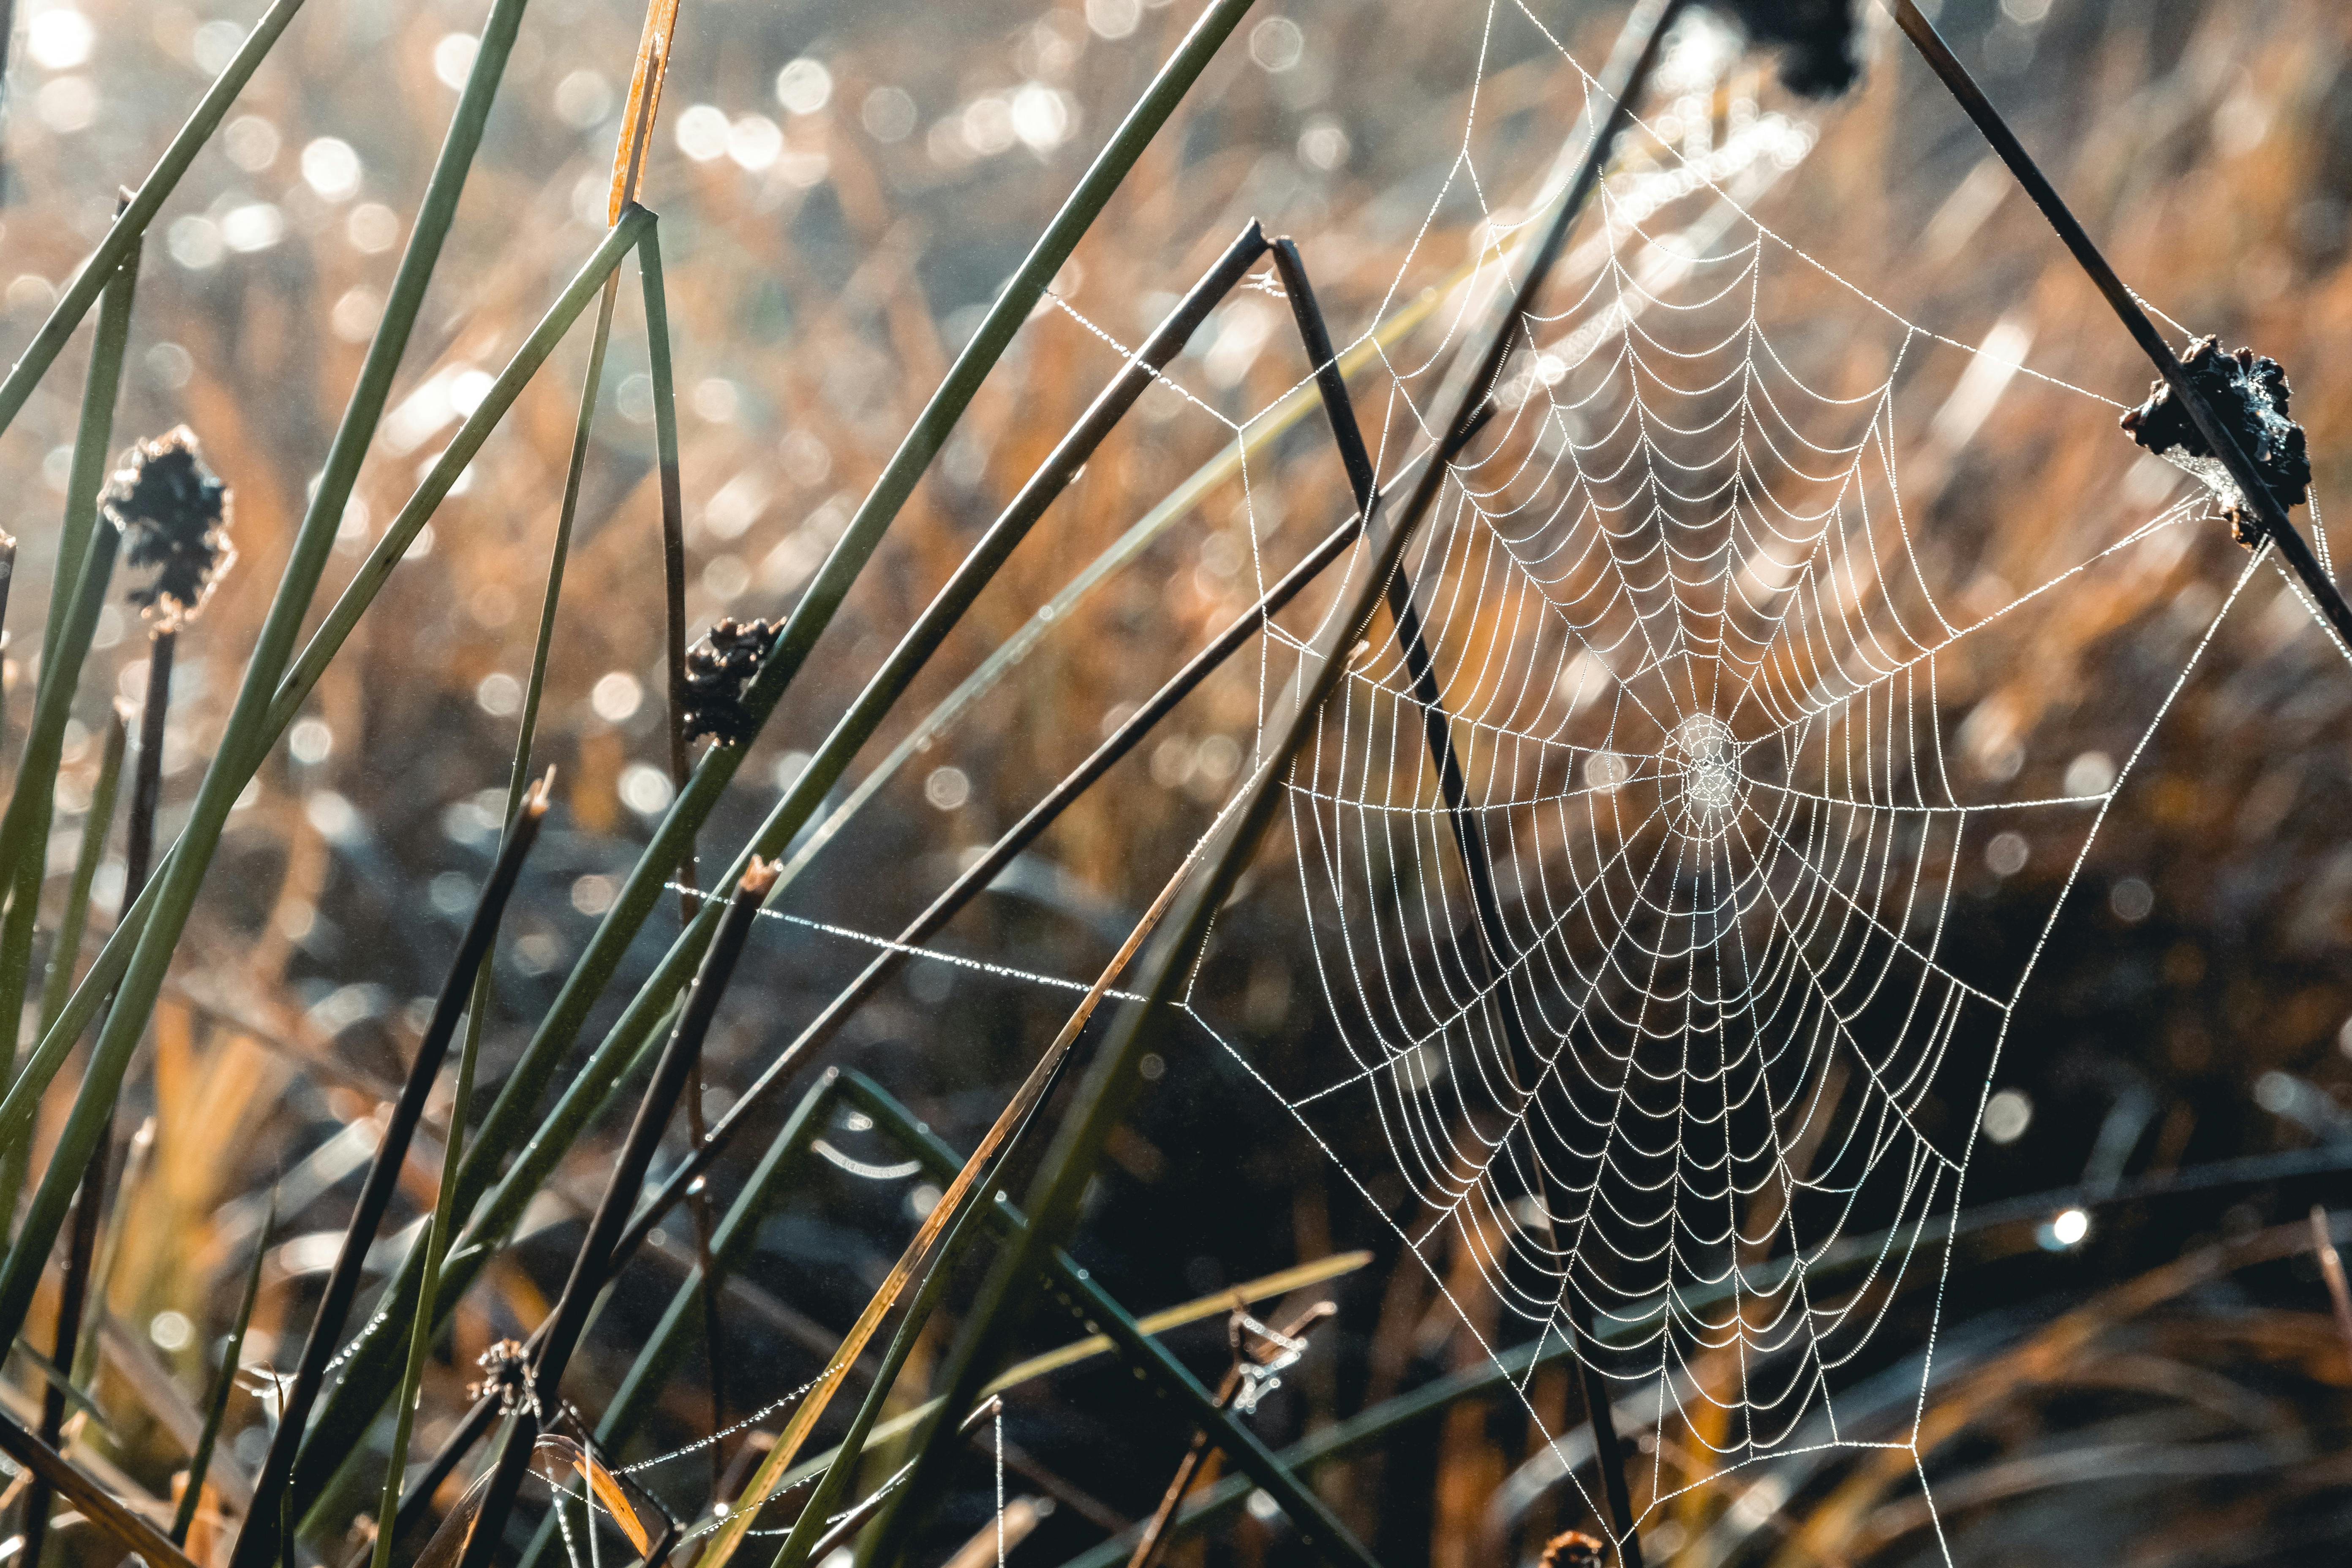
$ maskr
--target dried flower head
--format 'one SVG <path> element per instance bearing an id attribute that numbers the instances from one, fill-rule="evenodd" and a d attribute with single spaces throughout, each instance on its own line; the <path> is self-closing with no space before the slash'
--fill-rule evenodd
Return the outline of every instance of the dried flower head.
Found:
<path id="1" fill-rule="evenodd" d="M 1716 6 L 1738 20 L 1754 45 L 1780 49 L 1780 79 L 1790 91 L 1813 100 L 1835 97 L 1850 88 L 1860 75 L 1861 48 L 1854 0 L 1714 0 Z"/>
<path id="2" fill-rule="evenodd" d="M 724 745 L 744 745 L 751 740 L 755 726 L 742 699 L 764 662 L 778 628 L 763 619 L 741 622 L 724 616 L 687 651 L 684 679 L 686 689 L 680 721 L 688 742 L 707 736 Z"/>
<path id="3" fill-rule="evenodd" d="M 2287 417 L 2290 393 L 2284 370 L 2273 360 L 2243 346 L 2233 355 L 2221 352 L 2218 338 L 2208 334 L 2181 354 L 2188 378 L 2234 437 L 2282 508 L 2305 503 L 2312 475 L 2304 430 Z M 2120 423 L 2137 444 L 2201 479 L 2214 492 L 2239 543 L 2251 546 L 2260 532 L 2245 498 L 2166 380 L 2158 380 L 2146 402 L 2122 415 Z"/>
<path id="4" fill-rule="evenodd" d="M 228 537 L 232 492 L 204 465 L 196 438 L 184 426 L 131 447 L 100 499 L 106 516 L 127 535 L 127 564 L 135 569 L 152 569 L 156 574 L 146 586 L 132 590 L 129 596 L 163 630 L 176 630 L 196 618 L 236 556 Z"/>
<path id="5" fill-rule="evenodd" d="M 467 1384 L 467 1397 L 477 1400 L 495 1393 L 503 1410 L 509 1413 L 519 1408 L 539 1409 L 528 1348 L 509 1337 L 494 1342 L 478 1357 L 477 1364 L 485 1375 L 478 1382 Z"/>

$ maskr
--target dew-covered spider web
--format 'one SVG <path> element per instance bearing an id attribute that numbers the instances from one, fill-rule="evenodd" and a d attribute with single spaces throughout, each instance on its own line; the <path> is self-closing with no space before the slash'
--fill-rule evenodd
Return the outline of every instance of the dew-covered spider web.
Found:
<path id="1" fill-rule="evenodd" d="M 1675 36 L 1497 391 L 1498 416 L 1456 465 L 1405 559 L 1439 700 L 1425 702 L 1394 616 L 1376 616 L 1311 744 L 1282 779 L 1286 828 L 1262 855 L 1296 890 L 1294 966 L 1315 985 L 1321 1023 L 1307 1051 L 1261 1052 L 1232 999 L 1197 986 L 1182 1007 L 1206 1048 L 1228 1050 L 1384 1216 L 1482 1345 L 1563 1347 L 1605 1378 L 1623 1427 L 1645 1435 L 1629 1479 L 1642 1520 L 1682 1490 L 1784 1456 L 1853 1447 L 1918 1457 L 1940 1295 L 1979 1115 L 2042 949 L 2133 765 L 2263 557 L 2229 566 L 2151 682 L 2066 696 L 2106 743 L 2072 756 L 2029 755 L 2013 674 L 2061 650 L 2121 585 L 2165 575 L 2216 525 L 2210 491 L 2129 447 L 2115 419 L 2140 380 L 2086 389 L 2039 363 L 2030 312 L 1962 325 L 1912 319 L 1774 226 L 1770 205 L 1802 184 L 1818 111 L 1759 91 L 1762 73 L 1718 25 L 1695 13 Z M 1550 8 L 1496 3 L 1462 15 L 1484 40 L 1530 33 L 1556 68 L 1540 103 L 1563 149 L 1546 180 L 1511 208 L 1480 174 L 1480 91 L 1393 282 L 1366 321 L 1336 322 L 1343 357 L 1371 353 L 1351 384 L 1381 483 L 1412 482 L 1440 433 L 1446 372 L 1481 342 L 1480 310 L 1507 293 L 1606 102 Z M 1273 460 L 1259 437 L 1287 399 L 1235 418 L 1201 384 L 1240 321 L 1287 323 L 1259 297 L 1162 380 L 1172 414 L 1230 442 L 1252 594 L 1265 592 L 1305 547 L 1252 499 Z M 1972 442 L 1994 420 L 2072 451 L 2030 550 L 1997 541 Z M 1286 727 L 1282 694 L 1314 644 L 1314 616 L 1264 616 L 1254 651 L 1256 731 L 1235 742 L 1245 763 Z M 806 858 L 908 759 L 950 743 L 953 721 L 1017 659 L 988 669 L 862 782 L 796 853 Z M 2031 921 L 1995 931 L 1973 887 L 2034 864 L 2061 868 Z M 1028 330 L 1078 331 L 1130 358 L 1125 319 L 1059 298 Z M 1013 955 L 923 950 L 915 957 L 1075 993 L 1091 977 L 1042 974 Z M 1898 1413 L 1846 1420 L 1840 1393 L 1893 1365 L 1910 1382 Z M 825 1157 L 868 1180 L 906 1181 L 913 1169 L 884 1148 Z M 892 943 L 787 905 L 773 917 L 866 950 Z M 1050 638 L 1098 574 L 1042 607 L 1016 644 Z M 1482 921 L 1465 854 L 1484 855 L 1499 919 Z M 1596 1516 L 1600 1494 L 1588 1453 L 1560 1468 Z M 1423 289 L 1438 302 L 1412 333 L 1384 331 Z M 1450 797 L 1431 733 L 1451 747 L 1462 786 Z M 1528 1416 L 1568 1449 L 1518 1379 Z M 1460 213 L 1479 214 L 1463 271 Z"/>
<path id="2" fill-rule="evenodd" d="M 2053 922 L 2123 779 L 2255 563 L 2183 648 L 2177 679 L 2105 724 L 2118 748 L 2030 766 L 1984 690 L 2116 576 L 2168 569 L 2212 516 L 2210 493 L 2132 465 L 2122 494 L 2053 498 L 2071 553 L 2013 584 L 1969 561 L 1981 536 L 1931 537 L 1905 498 L 1909 475 L 1938 489 L 1994 405 L 2029 405 L 2075 440 L 2110 443 L 2118 401 L 2034 370 L 2013 321 L 1971 347 L 1898 313 L 1760 221 L 1750 205 L 1804 158 L 1812 132 L 1787 118 L 1707 107 L 1727 62 L 1704 23 L 1678 37 L 1655 84 L 1665 102 L 1604 183 L 1500 395 L 1503 431 L 1463 466 L 1406 561 L 1438 676 L 1434 713 L 1391 618 L 1358 648 L 1318 744 L 1287 778 L 1290 852 L 1334 1049 L 1307 1073 L 1253 1070 L 1327 1150 L 1377 1142 L 1409 1197 L 1384 1206 L 1450 1296 L 1466 1255 L 1487 1300 L 1453 1304 L 1493 1342 L 1563 1342 L 1607 1379 L 1622 1421 L 1651 1432 L 1632 1479 L 1638 1512 L 1750 1462 L 1810 1448 L 1914 1447 L 1934 1347 L 1929 1312 L 1908 1420 L 1842 1427 L 1838 1389 L 1889 1357 L 1873 1338 L 1906 1290 L 1938 1292 L 1983 1100 L 2049 925 L 1988 942 L 1961 885 L 1983 861 L 2013 873 L 2030 854 L 2066 868 L 2045 917 Z M 1425 378 L 1391 369 L 1380 445 L 1396 455 L 1433 436 Z M 1485 853 L 1500 922 L 1482 921 L 1464 858 Z M 1464 785 L 1450 796 L 1431 730 L 1448 738 Z"/>

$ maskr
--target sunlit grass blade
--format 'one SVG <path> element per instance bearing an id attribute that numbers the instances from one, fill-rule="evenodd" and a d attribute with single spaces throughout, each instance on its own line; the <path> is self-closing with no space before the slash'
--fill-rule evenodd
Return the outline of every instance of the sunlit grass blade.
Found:
<path id="1" fill-rule="evenodd" d="M 625 133 L 616 146 L 608 200 L 607 223 L 616 223 L 625 207 L 635 198 L 651 127 L 657 117 L 678 11 L 678 0 L 648 0 L 634 63 L 630 86 L 621 120 Z"/>
<path id="2" fill-rule="evenodd" d="M 963 1251 L 984 1228 L 985 1202 L 966 1202 L 950 1224 L 891 1338 L 873 1382 L 818 1482 L 806 1500 L 774 1559 L 774 1568 L 795 1568 L 814 1559 L 834 1533 L 839 1508 L 856 1477 L 868 1441 L 898 1378 L 936 1310 Z M 955 1163 L 950 1161 L 942 1180 L 953 1180 Z"/>

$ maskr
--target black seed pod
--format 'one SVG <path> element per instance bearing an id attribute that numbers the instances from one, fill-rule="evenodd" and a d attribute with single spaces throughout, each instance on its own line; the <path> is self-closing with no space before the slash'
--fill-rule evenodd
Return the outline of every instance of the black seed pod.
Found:
<path id="1" fill-rule="evenodd" d="M 1834 98 L 1851 87 L 1860 75 L 1860 44 L 1853 0 L 1713 0 L 1717 8 L 1736 18 L 1756 46 L 1780 49 L 1780 79 L 1790 91 L 1812 99 Z"/>
<path id="2" fill-rule="evenodd" d="M 236 559 L 228 536 L 232 492 L 203 462 L 197 439 L 184 426 L 131 447 L 100 499 L 105 515 L 126 534 L 126 564 L 156 574 L 146 586 L 131 590 L 128 597 L 163 630 L 178 630 L 200 614 L 218 582 Z"/>
<path id="3" fill-rule="evenodd" d="M 763 619 L 741 622 L 724 616 L 686 652 L 681 723 L 688 742 L 708 736 L 721 745 L 741 745 L 749 742 L 755 726 L 743 702 L 744 694 L 764 662 L 778 628 Z"/>
<path id="4" fill-rule="evenodd" d="M 2221 352 L 2217 337 L 2209 335 L 2189 347 L 2180 359 L 2189 379 L 2233 437 L 2283 509 L 2305 503 L 2313 474 L 2303 429 L 2288 418 L 2290 392 L 2284 370 L 2273 360 L 2242 347 L 2233 355 Z M 2167 381 L 2158 380 L 2146 402 L 2124 413 L 2119 422 L 2139 446 L 2190 468 L 2224 494 L 2224 511 L 2240 543 L 2253 543 L 2258 529 L 2216 455 Z"/>

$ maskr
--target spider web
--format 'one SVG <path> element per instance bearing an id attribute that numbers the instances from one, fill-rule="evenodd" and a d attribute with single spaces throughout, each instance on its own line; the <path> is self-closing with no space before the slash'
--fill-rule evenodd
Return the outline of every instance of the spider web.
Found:
<path id="1" fill-rule="evenodd" d="M 1529 323 L 1535 344 L 1499 392 L 1508 427 L 1484 461 L 1463 467 L 1407 560 L 1441 694 L 1432 708 L 1393 621 L 1357 652 L 1318 745 L 1287 781 L 1303 928 L 1337 1049 L 1284 1079 L 1212 1030 L 1335 1158 L 1370 1126 L 1406 1200 L 1381 1204 L 1468 1329 L 1487 1343 L 1565 1341 L 1653 1435 L 1637 1512 L 1751 1461 L 1815 1448 L 1916 1448 L 1935 1327 L 1928 1317 L 1910 1431 L 1841 1429 L 1834 1390 L 1886 1358 L 1871 1342 L 1907 1283 L 1939 1283 L 1952 1260 L 1937 1226 L 1958 1209 L 1984 1097 L 2035 960 L 2118 787 L 2220 622 L 2215 614 L 2162 699 L 2118 721 L 2129 748 L 2032 771 L 1999 735 L 1955 733 L 1992 663 L 2019 656 L 2103 577 L 2168 567 L 2212 510 L 2202 489 L 2086 533 L 2084 552 L 2021 592 L 1970 578 L 1953 542 L 1928 549 L 1904 508 L 1903 469 L 1944 470 L 2003 394 L 2030 397 L 2084 440 L 2109 439 L 2116 402 L 2018 364 L 2013 328 L 1972 349 L 1900 316 L 1757 220 L 1746 204 L 1805 155 L 1811 132 L 1735 100 L 1720 145 L 1706 102 L 1729 62 L 1708 26 L 1695 23 L 1672 43 L 1658 82 L 1673 101 L 1607 180 L 1551 295 L 1570 301 Z M 1961 940 L 1963 877 L 1985 851 L 2005 873 L 2036 854 L 2068 868 L 2027 943 Z M 1415 374 L 1393 367 L 1385 433 L 1430 437 Z M 1502 900 L 1500 930 L 1482 924 L 1463 859 L 1485 849 Z M 1448 736 L 1465 786 L 1451 799 L 1427 734 Z M 1472 1258 L 1483 1300 L 1466 1299 L 1447 1254 Z M 1538 1061 L 1529 1082 L 1509 1037 L 1523 1029 Z"/>
<path id="2" fill-rule="evenodd" d="M 2032 335 L 2007 320 L 1974 346 L 1906 318 L 1760 221 L 1751 209 L 1803 164 L 1817 133 L 1801 117 L 1760 107 L 1736 38 L 1695 11 L 1671 38 L 1637 117 L 1496 395 L 1502 415 L 1450 478 L 1405 562 L 1439 697 L 1432 707 L 1392 616 L 1357 648 L 1317 742 L 1285 780 L 1300 960 L 1320 988 L 1321 1047 L 1278 1058 L 1249 1049 L 1218 995 L 1190 994 L 1181 1010 L 1274 1097 L 1390 1224 L 1481 1347 L 1566 1345 L 1612 1388 L 1621 1419 L 1653 1435 L 1633 1488 L 1642 1521 L 1679 1492 L 1765 1459 L 1838 1448 L 1907 1450 L 1927 1489 L 1919 1438 L 1949 1242 L 1985 1097 L 2036 961 L 2126 776 L 2267 551 L 2200 619 L 2168 682 L 2104 715 L 2113 751 L 2028 760 L 1990 689 L 2113 580 L 2170 570 L 2213 515 L 2212 499 L 2115 436 L 2116 400 L 2024 364 Z M 1496 2 L 1465 14 L 1482 37 L 1461 142 L 1374 317 L 1389 319 L 1432 271 L 1450 203 L 1483 214 L 1474 273 L 1417 339 L 1357 338 L 1379 355 L 1362 412 L 1383 484 L 1412 474 L 1439 437 L 1441 376 L 1472 336 L 1477 302 L 1500 298 L 1607 104 L 1595 76 L 1528 5 Z M 1990 519 L 1923 528 L 1904 498 L 1944 490 L 1995 407 L 2115 455 L 2124 483 L 2053 500 L 2053 537 L 2021 587 L 1979 566 Z M 1496 206 L 1472 157 L 1490 47 L 1503 25 L 1531 26 L 1583 93 L 1549 182 L 1524 208 Z M 1182 419 L 1213 422 L 1234 445 L 1255 587 L 1280 575 L 1279 527 L 1252 500 L 1264 410 L 1231 418 L 1177 370 L 1160 379 Z M 1988 937 L 1964 890 L 1987 860 L 2005 877 L 2032 858 L 2064 868 L 2039 926 Z M 1918 1383 L 1907 1426 L 1840 1425 L 1838 1389 L 1908 1354 Z M 1285 726 L 1276 695 L 1315 638 L 1268 616 L 1256 640 L 1256 755 Z M 971 702 L 969 689 L 866 779 L 797 852 L 804 858 Z M 1068 992 L 1086 981 L 920 947 L 907 955 Z M 1891 1351 L 1876 1333 L 1910 1290 L 1932 1297 L 1916 1338 Z M 1482 848 L 1501 903 L 1499 928 L 1481 925 L 1464 846 Z M 1518 1396 L 1595 1516 L 1599 1496 L 1520 1382 Z M 848 943 L 891 950 L 891 939 L 775 909 L 768 916 Z M 905 1180 L 909 1167 L 824 1148 L 827 1160 L 866 1180 Z M 1059 316 L 1131 360 L 1115 329 L 1054 296 Z M 1066 591 L 1020 635 L 1033 643 L 1069 618 Z M 1462 774 L 1457 805 L 1428 739 L 1443 732 Z"/>

